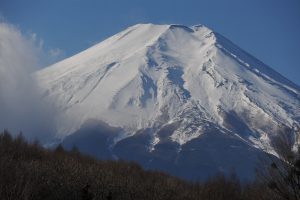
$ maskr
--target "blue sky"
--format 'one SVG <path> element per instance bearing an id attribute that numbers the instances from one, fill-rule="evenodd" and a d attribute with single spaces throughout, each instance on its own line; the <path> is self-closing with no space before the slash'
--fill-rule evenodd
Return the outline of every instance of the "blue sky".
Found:
<path id="1" fill-rule="evenodd" d="M 2 19 L 16 26 L 25 33 L 36 33 L 38 37 L 43 40 L 45 49 L 60 49 L 66 57 L 75 54 L 104 39 L 136 23 L 182 24 L 186 25 L 203 24 L 220 33 L 256 57 L 296 83 L 300 86 L 300 0 L 97 0 L 0 0 L 0 15 Z"/>

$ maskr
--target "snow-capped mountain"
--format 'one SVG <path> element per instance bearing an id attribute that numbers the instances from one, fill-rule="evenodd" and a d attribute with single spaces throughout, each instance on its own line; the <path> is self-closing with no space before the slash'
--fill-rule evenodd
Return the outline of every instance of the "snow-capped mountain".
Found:
<path id="1" fill-rule="evenodd" d="M 295 144 L 298 140 L 296 131 L 300 125 L 300 88 L 261 62 L 245 52 L 224 37 L 201 25 L 194 26 L 137 24 L 78 54 L 37 72 L 35 76 L 44 92 L 44 99 L 55 104 L 61 112 L 57 120 L 57 136 L 63 139 L 65 146 L 77 145 L 81 150 L 96 155 L 101 158 L 118 158 L 135 160 L 150 168 L 161 169 L 183 177 L 192 178 L 205 177 L 218 171 L 228 172 L 234 169 L 242 177 L 248 177 L 252 175 L 257 156 L 266 151 L 273 153 L 272 140 L 280 134 L 287 134 Z"/>

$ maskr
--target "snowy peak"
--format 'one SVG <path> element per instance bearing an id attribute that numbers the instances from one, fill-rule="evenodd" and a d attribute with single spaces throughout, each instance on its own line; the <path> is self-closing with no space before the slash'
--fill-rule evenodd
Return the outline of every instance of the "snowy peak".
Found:
<path id="1" fill-rule="evenodd" d="M 216 46 L 222 50 L 230 56 L 237 60 L 242 65 L 252 70 L 254 73 L 264 75 L 264 78 L 271 78 L 280 83 L 284 83 L 284 85 L 286 85 L 291 88 L 289 89 L 296 88 L 299 92 L 300 88 L 300 87 L 284 77 L 280 74 L 265 64 L 249 54 L 218 33 L 214 33 L 216 40 L 217 45 Z M 247 60 L 250 63 L 246 63 Z"/>
<path id="2" fill-rule="evenodd" d="M 63 137 L 77 131 L 88 119 L 96 119 L 124 129 L 123 138 L 130 137 L 140 130 L 151 129 L 151 150 L 163 140 L 158 133 L 165 127 L 172 125 L 172 130 L 167 138 L 181 145 L 200 137 L 204 134 L 216 129 L 223 133 L 228 133 L 239 139 L 256 147 L 272 146 L 272 138 L 286 128 L 291 129 L 300 126 L 300 91 L 299 87 L 286 79 L 272 69 L 245 52 L 224 37 L 201 25 L 189 27 L 181 25 L 167 25 L 137 24 L 74 56 L 53 65 L 36 73 L 36 76 L 45 92 L 44 97 L 54 103 L 62 110 L 57 127 L 57 134 Z"/>

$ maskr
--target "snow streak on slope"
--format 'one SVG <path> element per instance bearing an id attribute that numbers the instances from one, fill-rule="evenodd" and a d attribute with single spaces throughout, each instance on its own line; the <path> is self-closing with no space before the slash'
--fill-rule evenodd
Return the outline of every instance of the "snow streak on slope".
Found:
<path id="1" fill-rule="evenodd" d="M 76 131 L 89 119 L 95 119 L 103 121 L 115 127 L 120 127 L 124 129 L 124 133 L 115 140 L 117 142 L 135 134 L 140 130 L 147 130 L 150 137 L 148 146 L 149 152 L 154 151 L 157 145 L 162 144 L 165 140 L 169 140 L 179 145 L 177 151 L 181 151 L 181 146 L 213 130 L 217 130 L 221 133 L 235 138 L 252 147 L 271 147 L 272 139 L 283 132 L 290 131 L 290 136 L 296 143 L 297 137 L 293 130 L 300 126 L 300 88 L 261 62 L 254 58 L 220 35 L 201 25 L 190 27 L 178 25 L 163 25 L 139 24 L 129 28 L 90 48 L 74 56 L 38 72 L 36 76 L 45 92 L 45 98 L 58 105 L 62 112 L 57 124 L 57 136 L 64 137 Z M 159 135 L 160 131 L 172 125 L 172 131 L 166 136 Z"/>

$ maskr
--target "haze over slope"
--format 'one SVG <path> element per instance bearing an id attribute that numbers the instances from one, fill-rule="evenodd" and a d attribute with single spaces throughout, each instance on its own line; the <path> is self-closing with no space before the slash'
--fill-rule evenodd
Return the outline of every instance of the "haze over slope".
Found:
<path id="1" fill-rule="evenodd" d="M 63 138 L 77 131 L 90 119 L 102 121 L 113 127 L 120 127 L 120 130 L 115 132 L 107 142 L 112 156 L 137 160 L 146 166 L 152 168 L 160 168 L 168 170 L 170 166 L 177 166 L 178 170 L 171 173 L 178 174 L 188 167 L 191 173 L 202 167 L 209 169 L 214 165 L 214 171 L 227 171 L 235 167 L 242 175 L 244 166 L 237 166 L 236 161 L 241 161 L 247 155 L 251 164 L 256 159 L 252 156 L 261 153 L 260 148 L 267 147 L 271 153 L 273 138 L 280 134 L 286 134 L 295 143 L 297 139 L 296 131 L 300 122 L 300 88 L 270 68 L 248 54 L 220 35 L 201 25 L 196 26 L 137 24 L 82 52 L 36 73 L 36 77 L 45 92 L 44 97 L 60 108 L 61 114 L 57 120 L 57 136 Z M 132 143 L 142 149 L 140 154 L 131 149 Z M 201 161 L 209 158 L 208 166 L 202 166 Z M 187 173 L 178 175 L 189 177 Z"/>

